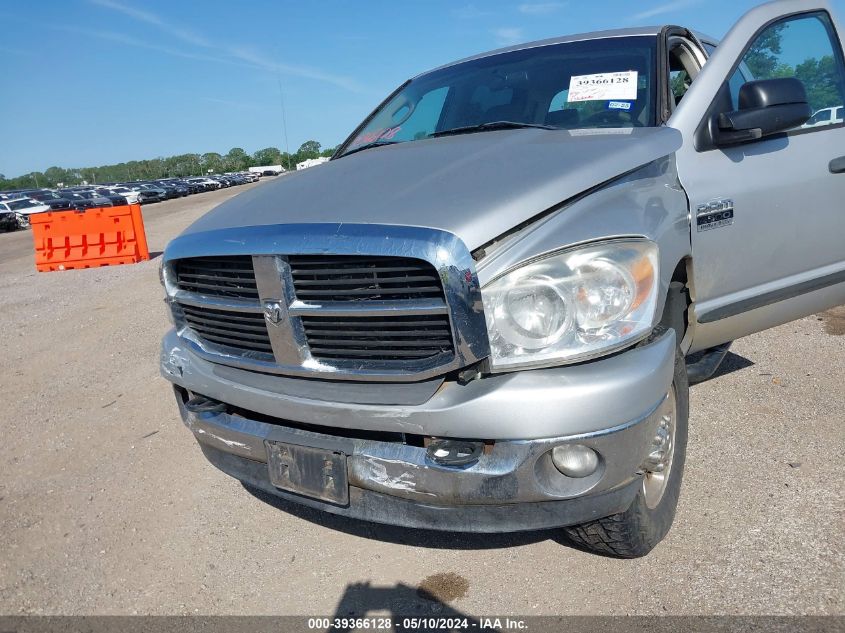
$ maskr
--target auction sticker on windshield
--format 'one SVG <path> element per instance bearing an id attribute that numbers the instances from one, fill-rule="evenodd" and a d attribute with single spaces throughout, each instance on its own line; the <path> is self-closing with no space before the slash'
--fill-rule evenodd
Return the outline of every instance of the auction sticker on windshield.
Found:
<path id="1" fill-rule="evenodd" d="M 624 71 L 622 72 L 603 73 L 571 77 L 567 99 L 570 103 L 575 102 L 599 100 L 636 100 L 638 71 Z"/>

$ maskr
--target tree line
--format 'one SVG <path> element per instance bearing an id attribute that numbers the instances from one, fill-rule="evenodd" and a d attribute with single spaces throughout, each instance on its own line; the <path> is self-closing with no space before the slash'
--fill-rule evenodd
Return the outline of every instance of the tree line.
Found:
<path id="1" fill-rule="evenodd" d="M 783 61 L 782 39 L 787 25 L 783 24 L 768 28 L 752 45 L 743 60 L 756 79 L 782 78 L 793 77 L 799 79 L 804 85 L 811 110 L 814 112 L 822 108 L 842 105 L 844 87 L 842 85 L 833 55 L 825 55 L 818 58 L 811 57 L 793 66 Z"/>
<path id="2" fill-rule="evenodd" d="M 199 154 L 186 154 L 93 167 L 74 168 L 50 167 L 42 172 L 33 172 L 14 178 L 6 178 L 0 173 L 0 190 L 35 188 L 54 188 L 60 186 L 71 186 L 86 183 L 92 184 L 193 176 L 197 176 L 209 173 L 220 173 L 247 170 L 250 166 L 271 165 L 281 165 L 286 169 L 294 169 L 298 162 L 323 156 L 331 156 L 336 148 L 323 149 L 318 141 L 308 140 L 294 153 L 283 152 L 275 147 L 267 147 L 250 154 L 237 146 L 225 154 L 210 152 Z"/>

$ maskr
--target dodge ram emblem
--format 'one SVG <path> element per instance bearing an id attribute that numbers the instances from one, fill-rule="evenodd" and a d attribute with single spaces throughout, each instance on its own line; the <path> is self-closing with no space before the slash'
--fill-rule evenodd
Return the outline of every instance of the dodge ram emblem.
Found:
<path id="1" fill-rule="evenodd" d="M 275 325 L 279 324 L 284 317 L 284 311 L 281 305 L 277 302 L 268 302 L 264 304 L 264 316 L 267 321 Z"/>

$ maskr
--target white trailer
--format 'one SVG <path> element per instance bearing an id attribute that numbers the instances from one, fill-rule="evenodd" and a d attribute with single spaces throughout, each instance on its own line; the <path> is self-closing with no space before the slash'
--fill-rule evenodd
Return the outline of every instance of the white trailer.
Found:
<path id="1" fill-rule="evenodd" d="M 312 167 L 318 165 L 322 164 L 329 161 L 329 157 L 319 157 L 314 159 L 306 159 L 306 160 L 296 164 L 296 169 L 300 170 Z"/>
<path id="2" fill-rule="evenodd" d="M 280 164 L 278 165 L 270 165 L 249 167 L 249 171 L 255 173 L 262 174 L 266 171 L 271 171 L 276 173 L 276 175 L 283 173 L 286 171 Z"/>

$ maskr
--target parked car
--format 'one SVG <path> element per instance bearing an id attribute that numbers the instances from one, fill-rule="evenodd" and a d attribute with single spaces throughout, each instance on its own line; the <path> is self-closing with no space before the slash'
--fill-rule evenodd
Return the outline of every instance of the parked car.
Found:
<path id="1" fill-rule="evenodd" d="M 207 191 L 219 189 L 222 187 L 221 183 L 217 181 L 210 178 L 204 177 L 195 178 L 189 179 L 189 182 L 193 182 L 201 185 L 205 187 Z"/>
<path id="2" fill-rule="evenodd" d="M 825 125 L 842 124 L 845 120 L 845 107 L 839 106 L 837 107 L 828 107 L 817 110 L 802 127 L 807 128 Z"/>
<path id="3" fill-rule="evenodd" d="M 186 187 L 190 196 L 191 195 L 204 191 L 204 187 L 198 183 L 191 182 L 185 179 L 179 181 L 180 185 Z"/>
<path id="4" fill-rule="evenodd" d="M 141 189 L 138 191 L 139 197 L 139 204 L 145 204 L 155 202 L 159 202 L 164 199 L 162 194 L 160 190 Z"/>
<path id="5" fill-rule="evenodd" d="M 29 224 L 26 218 L 14 212 L 9 210 L 7 206 L 2 202 L 0 202 L 0 231 L 12 231 L 24 228 Z"/>
<path id="6" fill-rule="evenodd" d="M 91 203 L 90 208 L 110 207 L 114 205 L 112 201 L 109 197 L 100 194 L 95 191 L 86 189 L 82 189 L 74 190 L 66 189 L 59 192 L 64 196 L 67 197 L 71 195 L 80 197 L 87 200 Z M 122 204 L 125 204 L 125 198 L 122 198 L 123 202 Z M 78 198 L 74 196 L 73 200 L 78 200 Z"/>
<path id="7" fill-rule="evenodd" d="M 40 211 L 35 211 L 40 205 L 33 205 L 32 200 L 25 198 L 19 198 L 15 199 L 11 199 L 0 202 L 0 229 L 6 231 L 11 231 L 29 227 L 29 214 Z"/>
<path id="8" fill-rule="evenodd" d="M 29 197 L 49 206 L 53 210 L 66 210 L 74 208 L 72 201 L 53 190 L 41 189 L 43 190 L 34 190 L 27 193 Z"/>
<path id="9" fill-rule="evenodd" d="M 50 211 L 51 207 L 36 200 L 29 197 L 23 197 L 4 201 L 2 204 L 6 209 L 27 217 L 33 214 Z"/>
<path id="10" fill-rule="evenodd" d="M 175 197 L 175 193 L 164 188 L 156 184 L 148 183 L 143 183 L 141 186 L 142 190 L 144 190 L 156 193 L 158 195 L 160 200 L 164 200 L 168 199 L 168 196 Z"/>
<path id="11" fill-rule="evenodd" d="M 596 553 L 624 557 L 644 556 L 669 532 L 680 494 L 688 434 L 689 381 L 712 375 L 731 340 L 845 303 L 845 125 L 800 129 L 812 114 L 804 84 L 797 78 L 780 76 L 785 63 L 831 56 L 830 73 L 814 88 L 843 96 L 842 27 L 821 4 L 779 0 L 753 8 L 719 42 L 677 26 L 610 31 L 525 44 L 465 59 L 418 76 L 402 85 L 353 131 L 330 162 L 234 197 L 204 216 L 166 247 L 161 274 L 175 326 L 163 339 L 160 373 L 172 383 L 181 415 L 212 464 L 257 490 L 334 514 L 408 527 L 473 532 L 501 532 L 562 527 L 569 541 Z M 755 63 L 760 49 L 774 38 L 770 64 Z M 742 494 L 744 473 L 734 473 L 730 495 Z M 691 79 L 670 91 L 679 68 Z M 704 357 L 688 367 L 686 357 L 697 351 Z"/>
<path id="12" fill-rule="evenodd" d="M 205 190 L 204 187 L 197 183 L 190 182 L 181 178 L 180 180 L 176 181 L 176 186 L 183 188 L 187 191 L 187 195 L 199 193 Z"/>
<path id="13" fill-rule="evenodd" d="M 135 204 L 139 203 L 139 193 L 125 186 L 117 185 L 99 189 L 97 191 L 103 195 L 109 194 L 114 195 L 121 196 L 126 199 L 128 204 Z"/>
<path id="14" fill-rule="evenodd" d="M 75 191 L 63 190 L 61 192 L 62 197 L 68 200 L 74 209 L 81 211 L 102 206 L 111 206 L 111 204 L 99 204 L 93 200 L 86 197 Z"/>
<path id="15" fill-rule="evenodd" d="M 168 200 L 176 198 L 180 196 L 175 187 L 171 184 L 159 181 L 152 181 L 147 184 L 153 187 L 160 189 L 164 192 L 163 199 Z"/>
<path id="16" fill-rule="evenodd" d="M 188 196 L 190 192 L 189 188 L 185 184 L 180 181 L 176 180 L 168 180 L 166 181 L 156 181 L 157 184 L 164 187 L 168 187 L 172 188 L 174 193 L 174 197 L 183 197 Z"/>
<path id="17" fill-rule="evenodd" d="M 103 187 L 99 187 L 95 191 L 97 194 L 109 199 L 112 203 L 113 206 L 120 206 L 137 203 L 137 194 L 134 192 L 129 192 L 128 189 L 126 193 L 133 195 L 128 196 L 111 189 Z M 131 197 L 135 202 L 129 202 Z"/>
<path id="18" fill-rule="evenodd" d="M 127 198 L 121 195 L 102 189 L 98 189 L 93 191 L 87 192 L 91 195 L 109 200 L 112 206 L 124 206 L 129 204 Z"/>
<path id="19" fill-rule="evenodd" d="M 140 204 L 144 204 L 154 202 L 158 202 L 165 199 L 166 193 L 164 189 L 145 183 L 127 183 L 125 186 L 138 193 L 138 200 Z"/>

